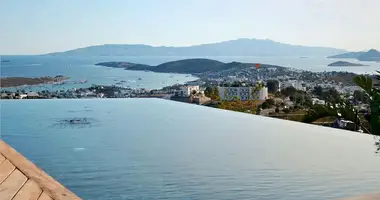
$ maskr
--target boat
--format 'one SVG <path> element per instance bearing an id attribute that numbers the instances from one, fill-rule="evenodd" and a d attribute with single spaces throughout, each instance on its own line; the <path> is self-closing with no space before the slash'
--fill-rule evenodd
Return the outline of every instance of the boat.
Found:
<path id="1" fill-rule="evenodd" d="M 138 78 L 138 80 L 143 80 L 140 78 Z"/>
<path id="2" fill-rule="evenodd" d="M 73 82 L 75 83 L 79 83 L 80 84 L 87 83 L 89 81 L 87 80 L 81 80 Z"/>
<path id="3" fill-rule="evenodd" d="M 1 60 L 1 64 L 2 63 L 10 62 L 10 60 Z"/>

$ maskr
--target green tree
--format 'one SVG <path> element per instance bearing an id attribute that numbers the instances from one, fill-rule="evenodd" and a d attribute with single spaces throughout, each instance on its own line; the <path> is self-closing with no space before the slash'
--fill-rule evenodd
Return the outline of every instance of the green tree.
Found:
<path id="1" fill-rule="evenodd" d="M 213 88 L 208 86 L 208 88 L 207 86 L 204 92 L 205 96 L 206 96 L 211 98 L 213 96 L 214 92 Z"/>
<path id="2" fill-rule="evenodd" d="M 325 91 L 323 91 L 322 95 L 322 99 L 328 102 L 333 103 L 338 103 L 342 100 L 338 91 L 334 88 L 329 88 Z"/>
<path id="3" fill-rule="evenodd" d="M 357 102 L 368 103 L 370 102 L 370 98 L 369 97 L 366 93 L 365 91 L 357 90 L 355 90 L 353 94 L 354 100 Z"/>
<path id="4" fill-rule="evenodd" d="M 290 86 L 291 87 L 288 87 L 281 91 L 282 94 L 287 97 L 294 95 L 297 91 L 294 87 Z"/>
<path id="5" fill-rule="evenodd" d="M 343 118 L 347 120 L 349 120 L 353 122 L 359 127 L 360 127 L 368 133 L 370 133 L 370 130 L 363 126 L 362 119 L 363 121 L 363 117 L 359 116 L 357 111 L 354 109 L 353 105 L 348 102 L 343 102 L 343 101 L 337 104 L 332 104 L 328 103 L 327 105 L 314 105 L 308 112 L 304 117 L 302 121 L 306 123 L 311 123 L 319 119 L 327 117 Z"/>
<path id="6" fill-rule="evenodd" d="M 279 89 L 279 81 L 277 80 L 268 80 L 267 82 L 268 92 L 270 93 L 274 93 L 278 91 Z"/>
<path id="7" fill-rule="evenodd" d="M 297 94 L 295 97 L 295 100 L 296 104 L 301 105 L 301 106 L 305 104 L 305 96 L 301 94 Z"/>
<path id="8" fill-rule="evenodd" d="M 267 99 L 266 98 L 265 103 L 266 101 L 271 108 L 275 103 L 274 99 Z"/>
<path id="9" fill-rule="evenodd" d="M 359 75 L 354 78 L 354 82 L 365 91 L 366 95 L 370 97 L 369 105 L 370 103 L 370 114 L 367 119 L 370 121 L 371 127 L 371 133 L 374 135 L 380 135 L 380 92 L 379 88 L 374 87 L 373 81 L 372 78 L 364 75 Z M 376 74 L 376 79 L 380 81 L 380 76 Z M 379 71 L 376 72 L 380 73 Z"/>
<path id="10" fill-rule="evenodd" d="M 314 89 L 312 93 L 319 97 L 322 97 L 323 89 L 321 86 L 318 86 L 314 87 Z"/>
<path id="11" fill-rule="evenodd" d="M 270 106 L 268 102 L 266 101 L 261 104 L 262 109 L 266 109 L 270 108 Z"/>
<path id="12" fill-rule="evenodd" d="M 212 99 L 219 101 L 220 99 L 218 87 L 215 87 L 213 91 L 213 98 Z"/>

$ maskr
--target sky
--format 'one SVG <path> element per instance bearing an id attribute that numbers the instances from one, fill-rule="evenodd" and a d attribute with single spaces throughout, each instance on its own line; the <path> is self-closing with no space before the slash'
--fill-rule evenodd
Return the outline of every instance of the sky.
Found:
<path id="1" fill-rule="evenodd" d="M 0 0 L 0 55 L 16 55 L 37 54 L 69 50 L 93 45 L 110 44 L 146 44 L 156 46 L 185 46 L 231 40 L 241 38 L 269 39 L 283 43 L 310 46 L 320 46 L 340 48 L 351 51 L 366 50 L 373 48 L 380 50 L 380 0 L 210 0 L 42 0 Z"/>

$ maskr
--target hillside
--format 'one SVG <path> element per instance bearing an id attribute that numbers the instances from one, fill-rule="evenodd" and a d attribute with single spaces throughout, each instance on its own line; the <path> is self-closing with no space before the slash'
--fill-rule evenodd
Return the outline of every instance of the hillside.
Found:
<path id="1" fill-rule="evenodd" d="M 374 49 L 372 49 L 367 52 L 352 52 L 340 54 L 332 56 L 327 57 L 329 58 L 351 58 L 356 59 L 360 61 L 380 61 L 380 52 Z"/>
<path id="2" fill-rule="evenodd" d="M 366 52 L 349 52 L 347 53 L 339 54 L 337 55 L 329 56 L 326 58 L 352 58 L 356 59 L 361 55 L 365 53 Z"/>
<path id="3" fill-rule="evenodd" d="M 246 68 L 255 67 L 255 63 L 242 63 L 238 62 L 224 63 L 219 61 L 207 59 L 184 59 L 186 60 L 181 60 L 168 62 L 161 64 L 157 66 L 152 66 L 132 63 L 126 62 L 102 62 L 95 65 L 101 66 L 119 68 L 123 68 L 127 70 L 132 70 L 143 71 L 147 70 L 155 72 L 172 73 L 177 73 L 192 74 L 208 72 L 216 72 L 229 69 L 238 68 L 242 69 Z M 271 65 L 261 64 L 261 68 L 273 67 L 282 68 L 279 66 L 275 66 Z"/>
<path id="4" fill-rule="evenodd" d="M 374 49 L 373 49 L 369 50 L 369 51 L 365 53 L 360 55 L 357 59 L 360 61 L 380 61 L 380 52 Z"/>
<path id="5" fill-rule="evenodd" d="M 63 52 L 59 52 L 47 54 L 45 55 L 62 56 L 326 56 L 345 52 L 345 50 L 325 47 L 311 47 L 295 45 L 285 44 L 269 40 L 249 39 L 237 39 L 223 42 L 182 47 L 174 47 L 162 46 L 158 47 L 146 45 L 114 44 L 109 44 L 96 46 L 92 46 Z"/>

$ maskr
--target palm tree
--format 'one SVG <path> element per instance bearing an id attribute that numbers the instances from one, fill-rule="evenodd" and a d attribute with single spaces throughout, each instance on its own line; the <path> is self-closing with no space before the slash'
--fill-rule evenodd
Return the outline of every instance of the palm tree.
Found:
<path id="1" fill-rule="evenodd" d="M 370 98 L 370 114 L 367 118 L 371 125 L 371 134 L 379 136 L 380 134 L 380 92 L 379 88 L 375 87 L 379 85 L 373 84 L 372 78 L 367 76 L 361 75 L 354 77 L 354 82 L 365 91 L 366 95 Z M 380 81 L 380 75 L 376 75 L 376 79 Z M 380 73 L 378 70 L 377 73 Z"/>

